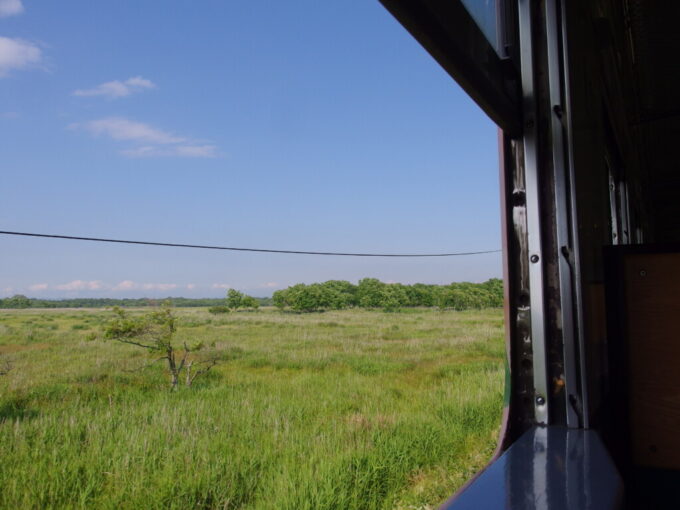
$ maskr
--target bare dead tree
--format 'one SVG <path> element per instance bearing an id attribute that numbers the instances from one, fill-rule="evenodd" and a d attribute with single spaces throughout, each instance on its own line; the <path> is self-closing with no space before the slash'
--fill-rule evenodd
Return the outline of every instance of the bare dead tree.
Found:
<path id="1" fill-rule="evenodd" d="M 190 387 L 195 379 L 197 377 L 208 372 L 212 368 L 220 361 L 216 358 L 213 358 L 195 362 L 193 360 L 187 364 L 186 375 L 186 386 Z M 202 368 L 198 369 L 194 369 L 200 366 L 202 365 Z"/>

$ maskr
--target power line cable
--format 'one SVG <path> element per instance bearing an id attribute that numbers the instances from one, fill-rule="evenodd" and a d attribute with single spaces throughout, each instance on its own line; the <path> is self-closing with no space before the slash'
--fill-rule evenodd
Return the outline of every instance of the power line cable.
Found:
<path id="1" fill-rule="evenodd" d="M 464 252 L 428 254 L 393 254 L 371 253 L 355 253 L 333 252 L 286 250 L 272 249 L 247 248 L 188 244 L 145 241 L 138 241 L 63 235 L 6 231 L 0 231 L 1 235 L 21 236 L 56 239 L 112 243 L 155 246 L 218 250 L 286 254 L 332 256 L 371 257 L 446 257 L 480 255 L 501 252 L 501 250 L 491 250 Z"/>

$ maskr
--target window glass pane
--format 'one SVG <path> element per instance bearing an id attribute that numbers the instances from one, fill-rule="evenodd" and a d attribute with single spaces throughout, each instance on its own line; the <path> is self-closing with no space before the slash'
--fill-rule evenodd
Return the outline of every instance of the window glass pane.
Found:
<path id="1" fill-rule="evenodd" d="M 480 28 L 497 53 L 499 53 L 499 42 L 500 38 L 498 32 L 498 16 L 499 0 L 460 0 Z"/>

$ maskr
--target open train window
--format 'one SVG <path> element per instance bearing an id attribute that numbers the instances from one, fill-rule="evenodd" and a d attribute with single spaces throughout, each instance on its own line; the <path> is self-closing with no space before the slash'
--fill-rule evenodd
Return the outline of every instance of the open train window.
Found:
<path id="1" fill-rule="evenodd" d="M 154 4 L 81 2 L 75 5 L 0 0 L 0 24 L 17 40 L 0 37 L 0 51 L 21 50 L 27 64 L 4 74 L 8 63 L 0 53 L 0 81 L 7 102 L 26 115 L 0 112 L 4 144 L 3 221 L 2 246 L 0 322 L 0 442 L 9 453 L 0 470 L 0 507 L 265 507 L 330 509 L 405 508 L 435 505 L 492 455 L 503 409 L 506 373 L 502 282 L 449 284 L 461 280 L 480 281 L 500 274 L 497 130 L 376 2 L 181 3 L 162 9 Z M 499 101 L 488 96 L 501 124 L 517 129 L 515 85 L 489 78 L 506 74 L 507 48 L 495 27 L 503 18 L 499 2 L 451 4 L 480 54 L 489 65 L 470 81 L 501 93 Z M 490 249 L 471 258 L 419 257 L 445 244 L 452 251 Z M 42 33 L 53 47 L 21 43 Z M 155 310 L 170 295 L 174 309 Z M 394 253 L 416 253 L 404 264 Z M 296 247 L 314 252 L 290 253 Z"/>
<path id="2" fill-rule="evenodd" d="M 678 71 L 680 2 L 646 2 L 642 0 L 380 0 L 498 127 L 505 301 L 505 335 L 508 360 L 506 404 L 497 452 L 489 466 L 444 506 L 453 509 L 614 510 L 631 501 L 630 508 L 679 508 L 676 486 L 680 478 L 680 443 L 676 429 L 680 415 L 677 362 L 680 358 L 675 323 L 680 310 L 680 212 L 677 143 L 680 133 L 680 75 Z M 136 157 L 162 153 L 211 154 L 211 145 L 185 145 L 191 139 L 127 124 L 156 146 L 134 146 Z M 349 484 L 381 486 L 381 481 L 391 476 L 380 462 L 371 464 L 361 457 L 353 459 L 349 472 L 331 471 L 326 479 L 341 479 Z M 42 49 L 2 37 L 2 47 L 19 49 L 26 68 L 35 65 Z M 120 119 L 88 126 L 121 142 Z M 350 422 L 358 428 L 375 427 L 377 439 L 390 439 L 381 429 L 386 420 L 368 423 L 357 416 Z M 21 0 L 0 1 L 2 20 L 23 10 Z M 1 411 L 11 418 L 25 409 L 25 400 L 18 399 Z M 366 501 L 337 502 L 332 492 L 327 507 L 363 507 Z M 113 87 L 146 86 L 139 76 Z M 478 416 L 470 414 L 455 422 L 475 426 Z M 242 458 L 245 470 L 258 469 L 247 453 Z M 369 465 L 370 477 L 357 476 L 360 467 Z M 258 479 L 245 473 L 234 485 Z M 84 447 L 83 430 L 71 436 Z M 79 381 L 87 398 L 88 378 Z M 54 394 L 45 391 L 44 398 L 57 403 Z M 413 440 L 433 443 L 428 435 Z M 35 424 L 42 418 L 25 413 Z M 248 497 L 234 500 L 249 505 Z M 81 90 L 79 98 L 94 92 Z M 73 479 L 84 480 L 79 470 Z"/>

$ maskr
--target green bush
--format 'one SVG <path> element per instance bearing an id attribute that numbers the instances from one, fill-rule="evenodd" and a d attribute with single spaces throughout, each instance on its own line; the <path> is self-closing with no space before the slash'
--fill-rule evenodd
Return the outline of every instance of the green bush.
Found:
<path id="1" fill-rule="evenodd" d="M 247 295 L 235 289 L 229 289 L 226 298 L 226 305 L 230 310 L 245 309 L 258 309 L 261 303 L 255 298 Z"/>

